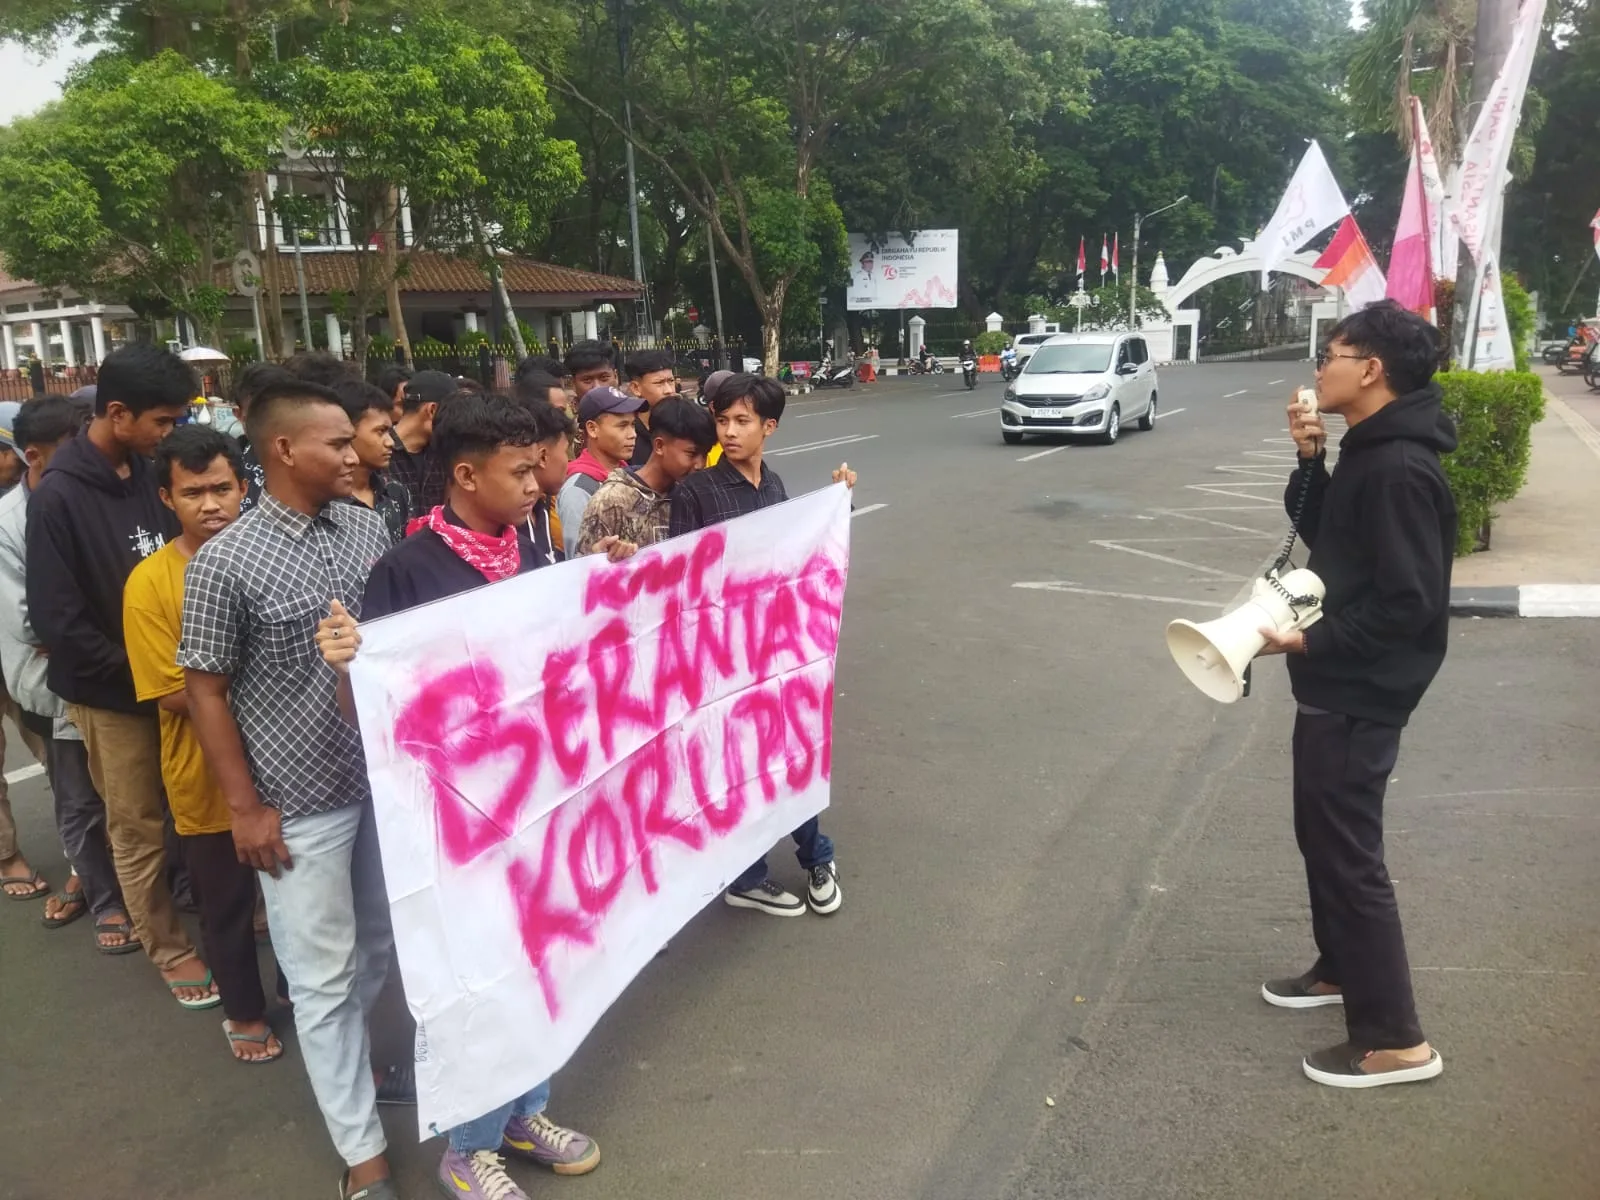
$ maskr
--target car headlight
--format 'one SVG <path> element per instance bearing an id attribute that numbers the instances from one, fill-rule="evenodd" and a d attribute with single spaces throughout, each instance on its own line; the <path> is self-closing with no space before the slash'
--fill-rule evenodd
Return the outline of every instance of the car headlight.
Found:
<path id="1" fill-rule="evenodd" d="M 1093 386 L 1081 396 L 1081 400 L 1086 402 L 1103 400 L 1111 394 L 1110 384 L 1101 383 Z"/>
<path id="2" fill-rule="evenodd" d="M 1013 403 L 1016 399 L 1016 389 L 1008 386 L 1005 390 L 1003 397 L 1004 401 Z"/>

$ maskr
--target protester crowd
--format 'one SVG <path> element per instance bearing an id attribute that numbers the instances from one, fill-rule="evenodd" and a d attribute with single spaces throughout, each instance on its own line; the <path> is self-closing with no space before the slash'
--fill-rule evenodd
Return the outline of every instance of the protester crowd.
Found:
<path id="1" fill-rule="evenodd" d="M 388 972 L 392 936 L 363 754 L 346 675 L 360 647 L 359 623 L 588 553 L 620 561 L 657 542 L 768 507 L 788 497 L 762 453 L 786 406 L 783 386 L 755 375 L 715 372 L 697 402 L 680 396 L 670 354 L 651 350 L 628 357 L 623 381 L 613 346 L 593 341 L 521 362 L 505 395 L 435 372 L 392 368 L 370 384 L 350 364 L 320 352 L 243 369 L 233 392 L 243 436 L 187 421 L 197 384 L 188 365 L 158 346 L 128 345 L 105 358 L 95 388 L 0 407 L 0 646 L 5 710 L 48 776 L 69 882 L 54 893 L 19 845 L 4 782 L 0 780 L 0 886 L 11 901 L 42 900 L 42 925 L 55 931 L 90 915 L 99 953 L 146 955 L 182 1008 L 223 1010 L 226 1044 L 240 1064 L 271 1064 L 285 1053 L 270 1024 L 259 947 L 271 939 L 276 1003 L 291 1009 L 308 1076 L 344 1171 L 339 1194 L 349 1200 L 394 1200 L 377 1104 L 415 1102 L 412 1067 L 372 1061 L 367 1020 Z M 548 1081 L 500 1109 L 449 1131 L 437 1178 L 443 1191 L 466 1200 L 515 1200 L 524 1193 L 504 1170 L 507 1155 L 573 1176 L 599 1165 L 598 1143 L 547 1118 Z M 790 894 L 757 862 L 724 892 L 727 905 L 782 916 L 835 913 L 842 902 L 832 844 L 814 819 L 793 834 L 807 895 Z M 186 908 L 199 913 L 199 947 L 179 919 Z"/>

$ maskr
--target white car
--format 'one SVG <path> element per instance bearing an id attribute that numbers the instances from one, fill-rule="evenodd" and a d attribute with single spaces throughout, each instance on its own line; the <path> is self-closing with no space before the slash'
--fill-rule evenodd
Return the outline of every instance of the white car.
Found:
<path id="1" fill-rule="evenodd" d="M 1031 333 L 1018 335 L 1013 339 L 1012 346 L 1016 353 L 1016 366 L 1020 371 L 1037 348 L 1060 334 L 1047 332 L 1048 333 Z"/>
<path id="2" fill-rule="evenodd" d="M 1008 444 L 1019 444 L 1028 433 L 1061 433 L 1093 436 L 1105 444 L 1115 443 L 1126 420 L 1136 420 L 1141 430 L 1154 429 L 1158 402 L 1158 379 L 1142 335 L 1123 333 L 1074 333 L 1053 335 L 1033 352 L 1021 373 L 1006 389 L 1000 412 L 1003 440 Z"/>

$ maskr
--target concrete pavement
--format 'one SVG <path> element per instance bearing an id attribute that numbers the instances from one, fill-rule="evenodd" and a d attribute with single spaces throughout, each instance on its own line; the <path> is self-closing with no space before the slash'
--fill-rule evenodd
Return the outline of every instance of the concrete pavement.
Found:
<path id="1" fill-rule="evenodd" d="M 1218 611 L 1273 553 L 1285 527 L 1279 501 L 1292 458 L 1282 409 L 1304 366 L 1263 364 L 1166 372 L 1159 427 L 1107 448 L 1042 441 L 1000 444 L 997 382 L 899 381 L 792 403 L 771 462 L 798 494 L 846 458 L 861 474 L 837 702 L 835 802 L 823 821 L 838 843 L 846 905 L 835 918 L 782 921 L 711 906 L 640 976 L 557 1080 L 552 1115 L 596 1135 L 606 1159 L 595 1175 L 572 1182 L 518 1172 L 532 1196 L 585 1195 L 617 1200 L 843 1196 L 890 1200 L 1269 1198 L 1292 1194 L 1553 1200 L 1591 1196 L 1599 1163 L 1595 976 L 1600 975 L 1596 882 L 1600 623 L 1459 622 L 1446 668 L 1408 734 L 1389 803 L 1392 867 L 1401 889 L 1424 1024 L 1447 1061 L 1441 1081 L 1371 1093 L 1331 1093 L 1300 1077 L 1298 1055 L 1341 1038 L 1336 1012 L 1285 1013 L 1260 1003 L 1258 982 L 1310 962 L 1303 884 L 1288 817 L 1288 694 L 1279 666 L 1258 670 L 1256 696 L 1234 707 L 1212 705 L 1181 679 L 1161 640 L 1166 620 Z M 0 1058 L 7 1120 L 0 1197 L 330 1197 L 337 1172 L 286 1018 L 287 1058 L 265 1069 L 231 1063 L 215 1015 L 181 1012 L 142 959 L 95 956 L 86 923 L 46 933 L 34 907 L 0 903 Z M 392 1155 L 408 1198 L 430 1195 L 438 1142 L 417 1145 L 407 1110 L 389 1110 Z M 37 779 L 13 787 L 25 844 L 56 883 L 45 791 Z M 388 1014 L 381 1040 L 403 1050 L 405 1020 Z M 781 852 L 772 861 L 791 887 L 800 873 Z"/>

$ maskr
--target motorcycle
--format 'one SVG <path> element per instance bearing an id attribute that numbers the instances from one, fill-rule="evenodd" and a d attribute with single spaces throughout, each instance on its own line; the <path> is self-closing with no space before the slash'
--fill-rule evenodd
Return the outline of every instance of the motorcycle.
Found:
<path id="1" fill-rule="evenodd" d="M 836 367 L 831 359 L 824 359 L 812 380 L 815 388 L 838 388 L 845 389 L 853 387 L 856 382 L 856 374 L 853 366 Z"/>
<path id="2" fill-rule="evenodd" d="M 1591 390 L 1600 390 L 1600 341 L 1590 345 L 1583 359 L 1582 370 L 1584 381 Z"/>
<path id="3" fill-rule="evenodd" d="M 976 387 L 977 379 L 977 364 L 974 359 L 962 358 L 961 367 L 965 384 L 968 390 L 972 390 Z"/>
<path id="4" fill-rule="evenodd" d="M 1009 383 L 1015 380 L 1020 373 L 1015 357 L 1003 355 L 1001 359 L 1001 374 L 1004 382 Z"/>
<path id="5" fill-rule="evenodd" d="M 945 373 L 945 369 L 941 361 L 935 357 L 930 357 L 925 361 L 918 359 L 912 360 L 908 372 L 913 375 L 941 375 Z"/>

